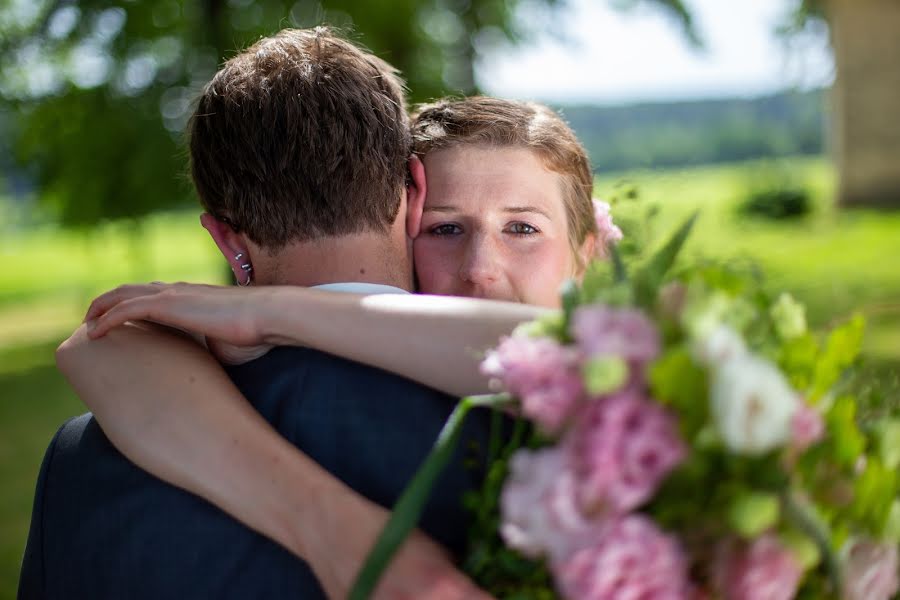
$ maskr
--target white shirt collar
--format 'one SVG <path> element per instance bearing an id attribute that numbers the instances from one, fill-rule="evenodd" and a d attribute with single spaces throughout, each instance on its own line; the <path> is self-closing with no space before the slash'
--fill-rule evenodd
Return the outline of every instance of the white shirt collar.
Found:
<path id="1" fill-rule="evenodd" d="M 409 291 L 389 285 L 368 283 L 356 282 L 343 282 L 339 283 L 332 283 L 314 286 L 315 289 L 320 289 L 329 291 L 353 293 L 370 295 L 375 294 L 409 294 Z"/>

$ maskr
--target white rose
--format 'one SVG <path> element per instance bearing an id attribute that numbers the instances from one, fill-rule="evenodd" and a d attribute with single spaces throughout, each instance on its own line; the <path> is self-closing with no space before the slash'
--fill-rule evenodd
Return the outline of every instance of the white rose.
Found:
<path id="1" fill-rule="evenodd" d="M 695 359 L 701 363 L 713 366 L 747 355 L 747 349 L 743 339 L 738 332 L 728 325 L 719 324 L 706 335 L 693 343 L 692 348 Z"/>
<path id="2" fill-rule="evenodd" d="M 726 361 L 716 366 L 711 373 L 711 409 L 718 430 L 729 449 L 737 453 L 750 454 L 761 454 L 786 443 L 790 437 L 792 419 L 798 407 L 798 398 L 780 371 L 771 363 L 756 356 L 747 354 Z"/>

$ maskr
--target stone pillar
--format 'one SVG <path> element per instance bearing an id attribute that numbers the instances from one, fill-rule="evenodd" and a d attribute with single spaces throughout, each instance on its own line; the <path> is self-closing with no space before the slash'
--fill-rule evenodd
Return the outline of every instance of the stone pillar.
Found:
<path id="1" fill-rule="evenodd" d="M 839 202 L 844 206 L 874 206 L 900 208 L 900 0 L 827 0 L 826 7 L 836 64 L 836 78 L 831 99 L 832 147 L 839 174 Z"/>

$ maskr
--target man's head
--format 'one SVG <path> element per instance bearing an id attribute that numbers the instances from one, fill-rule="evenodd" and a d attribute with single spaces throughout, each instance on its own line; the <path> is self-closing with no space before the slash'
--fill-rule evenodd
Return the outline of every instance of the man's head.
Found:
<path id="1" fill-rule="evenodd" d="M 192 176 L 201 201 L 213 219 L 206 218 L 221 234 L 236 234 L 229 245 L 217 241 L 228 259 L 238 249 L 233 246 L 241 240 L 274 258 L 294 244 L 318 243 L 348 236 L 392 236 L 403 199 L 411 145 L 402 82 L 393 67 L 323 27 L 304 30 L 284 30 L 260 41 L 226 62 L 202 93 L 189 127 Z M 254 256 L 256 272 L 263 257 Z"/>

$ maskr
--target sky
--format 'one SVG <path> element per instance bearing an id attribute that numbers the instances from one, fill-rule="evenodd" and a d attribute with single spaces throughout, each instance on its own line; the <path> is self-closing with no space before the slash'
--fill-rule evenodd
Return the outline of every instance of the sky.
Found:
<path id="1" fill-rule="evenodd" d="M 562 40 L 545 33 L 525 45 L 497 47 L 478 63 L 475 74 L 484 91 L 496 96 L 560 103 L 617 104 L 644 101 L 758 96 L 790 88 L 806 88 L 829 85 L 833 79 L 833 64 L 824 32 L 797 39 L 789 50 L 773 31 L 791 5 L 791 0 L 689 0 L 685 3 L 692 8 L 705 49 L 693 50 L 672 18 L 651 6 L 624 13 L 611 9 L 609 0 L 571 0 L 558 16 L 558 31 L 567 32 Z M 525 6 L 519 16 L 526 19 L 547 19 L 537 8 Z"/>

